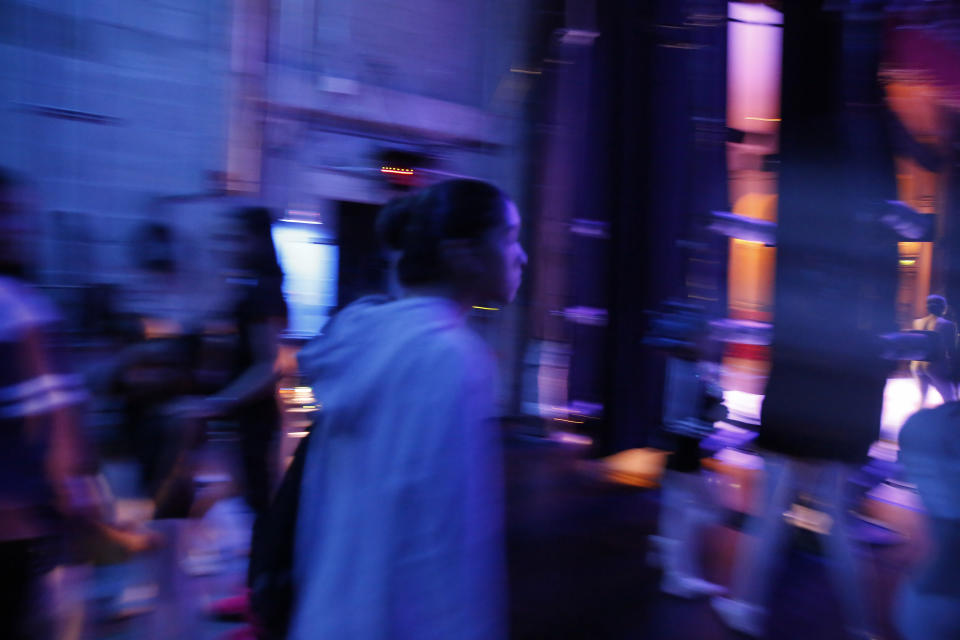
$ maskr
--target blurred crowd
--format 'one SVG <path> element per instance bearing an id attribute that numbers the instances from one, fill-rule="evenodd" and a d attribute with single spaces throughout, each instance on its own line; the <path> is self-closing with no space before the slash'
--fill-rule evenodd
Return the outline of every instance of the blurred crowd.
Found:
<path id="1" fill-rule="evenodd" d="M 230 212 L 211 244 L 223 253 L 219 304 L 194 316 L 183 300 L 171 300 L 171 280 L 178 276 L 171 228 L 155 223 L 144 226 L 133 243 L 142 273 L 133 286 L 157 313 L 116 319 L 95 358 L 79 359 L 55 305 L 30 281 L 36 244 L 30 180 L 6 170 L 0 175 L 4 370 L 2 390 L 5 439 L 2 490 L 3 617 L 10 638 L 80 638 L 90 631 L 82 610 L 64 614 L 50 579 L 59 567 L 82 566 L 109 556 L 129 557 L 174 543 L 151 524 L 164 520 L 194 522 L 233 500 L 238 555 L 251 554 L 249 591 L 237 583 L 235 595 L 211 604 L 210 615 L 248 621 L 235 637 L 293 637 L 498 637 L 505 633 L 499 438 L 492 426 L 495 364 L 485 343 L 464 324 L 467 311 L 480 304 L 507 304 L 516 294 L 527 257 L 519 244 L 520 218 L 514 203 L 496 187 L 476 180 L 450 180 L 390 203 L 381 213 L 377 228 L 383 244 L 396 255 L 396 290 L 361 299 L 346 307 L 301 351 L 299 373 L 310 382 L 302 405 L 321 408 L 319 421 L 307 430 L 275 499 L 271 497 L 280 478 L 278 385 L 286 372 L 278 352 L 287 316 L 269 209 L 247 206 Z M 203 555 L 201 529 L 195 526 L 173 558 L 188 575 L 220 570 Z M 113 488 L 102 463 L 106 456 L 134 461 L 135 477 Z M 115 491 L 141 499 L 149 512 L 133 526 L 118 514 Z M 91 413 L 110 400 L 118 417 L 112 429 L 91 429 Z M 211 441 L 226 433 L 231 443 L 219 468 L 204 459 Z M 214 467 L 227 475 L 218 482 L 208 479 Z M 103 615 L 128 615 L 122 605 Z M 210 544 L 217 551 L 228 543 L 216 538 Z M 136 604 L 149 609 L 149 595 Z"/>
<path id="2" fill-rule="evenodd" d="M 98 557 L 137 554 L 165 544 L 163 537 L 145 526 L 131 526 L 120 513 L 102 464 L 105 456 L 134 459 L 136 474 L 121 490 L 130 497 L 148 500 L 150 515 L 139 520 L 199 517 L 213 504 L 198 493 L 196 451 L 210 436 L 209 426 L 215 419 L 235 436 L 238 446 L 229 478 L 252 518 L 266 509 L 278 459 L 275 452 L 280 418 L 275 397 L 279 374 L 277 351 L 287 312 L 281 289 L 282 275 L 270 233 L 272 220 L 269 210 L 252 206 L 230 212 L 214 244 L 224 257 L 219 304 L 196 313 L 182 300 L 175 300 L 171 280 L 177 277 L 175 238 L 169 227 L 155 223 L 145 225 L 132 243 L 139 272 L 130 293 L 148 299 L 151 313 L 137 315 L 111 308 L 94 355 L 77 348 L 77 337 L 54 304 L 33 282 L 39 244 L 35 205 L 42 197 L 27 178 L 4 169 L 0 181 L 4 372 L 2 382 L 4 455 L 2 491 L 2 537 L 6 571 L 3 604 L 8 637 L 69 637 L 69 629 L 80 632 L 47 604 L 50 574 L 56 567 L 87 564 Z M 102 414 L 108 405 L 116 419 L 103 430 Z"/>

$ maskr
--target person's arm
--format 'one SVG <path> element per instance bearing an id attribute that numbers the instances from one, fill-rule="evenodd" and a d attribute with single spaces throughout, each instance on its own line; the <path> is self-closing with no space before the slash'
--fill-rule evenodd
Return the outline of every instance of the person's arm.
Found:
<path id="1" fill-rule="evenodd" d="M 285 326 L 284 318 L 268 318 L 248 326 L 249 345 L 253 358 L 253 363 L 225 387 L 211 396 L 186 398 L 175 403 L 170 410 L 173 414 L 188 418 L 209 418 L 229 413 L 251 402 L 268 395 L 272 395 L 277 381 L 280 375 L 277 359 L 279 336 Z"/>
<path id="2" fill-rule="evenodd" d="M 229 385 L 207 399 L 207 401 L 220 408 L 221 411 L 230 411 L 257 399 L 272 394 L 280 373 L 277 366 L 277 356 L 279 337 L 285 325 L 283 318 L 269 318 L 262 322 L 251 325 L 248 330 L 251 351 L 253 355 L 254 362 Z"/>
<path id="3" fill-rule="evenodd" d="M 77 407 L 87 398 L 78 376 L 70 375 L 56 367 L 51 345 L 50 334 L 39 324 L 27 322 L 5 336 L 3 352 L 11 355 L 5 371 L 12 376 L 0 390 L 5 400 L 3 411 L 5 417 L 16 422 L 24 437 L 29 438 L 31 434 L 45 434 L 47 445 L 43 469 L 36 471 L 44 475 L 53 493 L 56 510 L 68 516 L 82 515 L 91 516 L 97 509 L 95 494 L 86 480 L 97 471 L 94 458 L 79 430 Z"/>

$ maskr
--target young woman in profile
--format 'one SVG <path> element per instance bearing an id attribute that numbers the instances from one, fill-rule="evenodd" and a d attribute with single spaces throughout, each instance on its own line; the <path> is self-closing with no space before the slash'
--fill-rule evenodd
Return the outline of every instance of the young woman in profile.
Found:
<path id="1" fill-rule="evenodd" d="M 289 638 L 414 639 L 504 639 L 505 627 L 499 434 L 492 422 L 495 362 L 483 341 L 465 326 L 465 315 L 473 305 L 510 302 L 515 296 L 527 258 L 518 240 L 520 219 L 515 205 L 495 186 L 476 180 L 450 180 L 387 204 L 376 225 L 383 243 L 398 254 L 396 273 L 402 293 L 400 299 L 363 298 L 333 318 L 322 336 L 303 349 L 299 363 L 322 408 L 305 460 L 294 548 L 294 603 Z"/>

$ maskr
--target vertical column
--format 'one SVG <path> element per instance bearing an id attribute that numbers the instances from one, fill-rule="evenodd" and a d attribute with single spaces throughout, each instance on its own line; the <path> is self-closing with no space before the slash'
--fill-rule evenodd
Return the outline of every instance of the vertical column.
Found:
<path id="1" fill-rule="evenodd" d="M 940 259 L 938 266 L 940 270 L 939 278 L 943 284 L 943 290 L 955 314 L 960 307 L 960 116 L 954 116 L 952 124 L 952 139 L 949 147 L 951 154 L 947 170 L 944 204 L 941 227 L 942 231 L 941 241 L 937 243 L 942 249 L 938 252 Z"/>
<path id="2" fill-rule="evenodd" d="M 597 216 L 600 212 L 597 203 L 589 203 L 583 192 L 588 188 L 587 177 L 591 170 L 590 137 L 596 135 L 596 126 L 591 120 L 590 106 L 593 92 L 595 22 L 593 1 L 569 3 L 562 25 L 552 35 L 544 70 L 548 82 L 543 129 L 536 224 L 531 255 L 531 343 L 528 358 L 535 358 L 537 407 L 527 407 L 527 412 L 536 412 L 546 419 L 568 419 L 569 389 L 572 383 L 570 369 L 571 342 L 575 340 L 576 326 L 568 321 L 565 310 L 578 304 L 580 282 L 592 286 L 600 284 L 591 274 L 593 269 L 578 259 L 576 246 L 579 238 L 571 233 L 577 218 Z"/>
<path id="3" fill-rule="evenodd" d="M 877 78 L 882 13 L 866 3 L 854 3 L 846 10 L 825 10 L 816 4 L 797 0 L 784 2 L 784 54 L 780 189 L 772 367 L 764 402 L 759 445 L 794 455 L 859 460 L 878 435 L 887 368 L 874 347 L 876 334 L 895 329 L 894 314 L 897 263 L 895 239 L 880 228 L 874 216 L 879 203 L 895 194 L 892 155 Z"/>
<path id="4" fill-rule="evenodd" d="M 231 51 L 231 73 L 232 79 L 227 152 L 227 190 L 233 193 L 258 194 L 260 189 L 266 80 L 266 59 L 270 2 L 266 0 L 234 0 L 233 5 L 233 21 Z"/>

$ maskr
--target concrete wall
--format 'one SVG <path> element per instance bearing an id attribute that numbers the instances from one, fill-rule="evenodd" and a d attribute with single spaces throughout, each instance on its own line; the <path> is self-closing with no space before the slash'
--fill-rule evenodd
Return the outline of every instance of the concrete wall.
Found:
<path id="1" fill-rule="evenodd" d="M 7 140 L 0 147 L 0 164 L 25 173 L 35 183 L 44 217 L 46 245 L 44 268 L 49 281 L 121 280 L 130 260 L 124 242 L 139 221 L 152 215 L 147 210 L 151 197 L 201 191 L 207 187 L 208 172 L 224 170 L 225 112 L 229 98 L 229 0 L 86 0 L 82 2 L 8 0 L 0 5 L 0 126 Z"/>
<path id="2" fill-rule="evenodd" d="M 393 143 L 428 148 L 440 156 L 442 170 L 492 179 L 511 192 L 521 188 L 517 163 L 523 158 L 519 142 L 522 131 L 523 79 L 510 70 L 520 65 L 530 3 L 495 0 L 394 2 L 375 0 L 369 2 L 294 0 L 276 2 L 272 23 L 268 100 L 270 105 L 265 163 L 284 162 L 303 171 L 299 178 L 283 170 L 289 182 L 271 180 L 280 191 L 275 198 L 301 198 L 300 190 L 343 199 L 343 180 L 317 174 L 352 175 L 370 186 L 347 187 L 355 200 L 372 201 L 383 198 L 375 179 L 365 178 L 361 172 L 337 171 L 333 169 L 372 167 L 375 150 Z"/>

